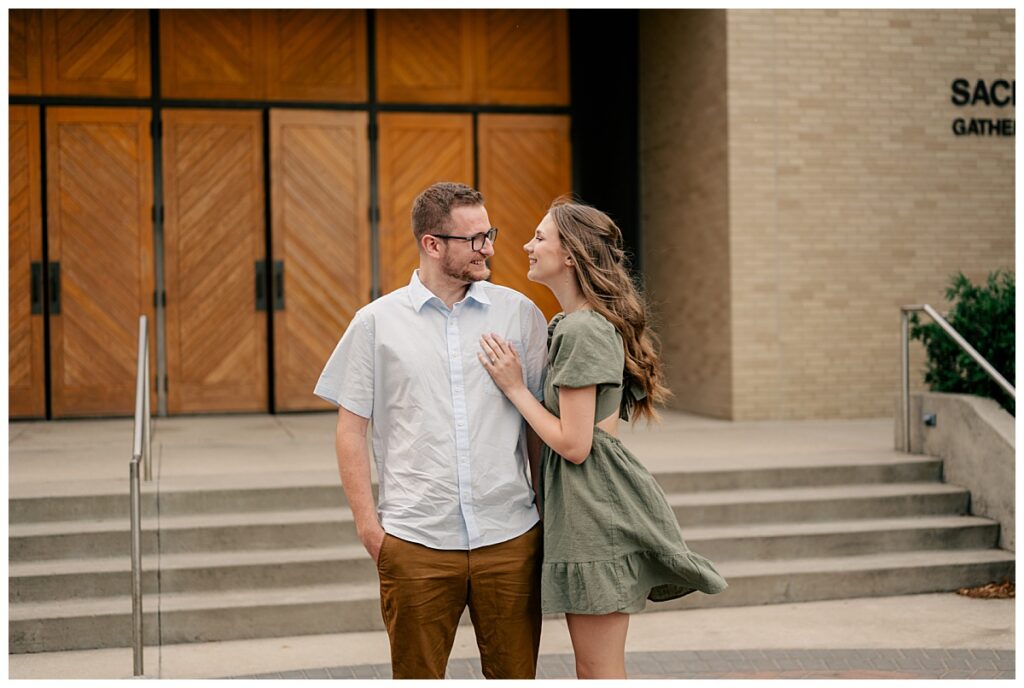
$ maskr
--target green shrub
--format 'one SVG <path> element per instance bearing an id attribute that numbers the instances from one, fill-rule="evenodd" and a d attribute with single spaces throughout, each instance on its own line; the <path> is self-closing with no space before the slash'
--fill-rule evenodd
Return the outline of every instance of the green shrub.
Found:
<path id="1" fill-rule="evenodd" d="M 1015 387 L 1015 294 L 1014 273 L 997 271 L 988 276 L 986 286 L 976 286 L 960 272 L 952 277 L 946 295 L 947 301 L 955 302 L 945 319 L 998 371 Z M 1015 415 L 1015 405 L 1013 399 L 953 341 L 951 337 L 928 317 L 928 324 L 921 324 L 918 313 L 911 315 L 911 338 L 921 340 L 926 347 L 928 359 L 925 380 L 932 391 L 975 395 L 992 398 L 1010 413 Z"/>

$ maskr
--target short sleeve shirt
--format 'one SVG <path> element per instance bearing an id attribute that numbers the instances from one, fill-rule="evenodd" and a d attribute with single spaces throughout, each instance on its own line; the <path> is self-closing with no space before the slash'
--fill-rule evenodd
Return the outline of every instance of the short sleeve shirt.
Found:
<path id="1" fill-rule="evenodd" d="M 527 387 L 540 400 L 546 356 L 546 324 L 540 310 L 526 297 L 513 290 L 486 282 L 472 283 L 465 297 L 450 309 L 421 283 L 416 271 L 409 285 L 382 297 L 358 311 L 328 361 L 315 388 L 316 395 L 372 421 L 372 446 L 379 484 L 378 513 L 386 533 L 436 549 L 470 549 L 503 542 L 528 531 L 538 520 L 528 469 L 524 420 L 485 371 L 477 356 L 482 334 L 495 333 L 512 343 L 521 357 Z"/>

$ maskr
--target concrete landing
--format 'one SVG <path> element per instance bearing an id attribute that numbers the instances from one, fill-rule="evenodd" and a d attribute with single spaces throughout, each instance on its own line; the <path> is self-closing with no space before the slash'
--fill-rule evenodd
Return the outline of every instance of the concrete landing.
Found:
<path id="1" fill-rule="evenodd" d="M 862 461 L 867 453 L 879 462 L 906 460 L 906 456 L 892 449 L 892 419 L 825 421 L 766 421 L 730 422 L 665 411 L 661 424 L 620 427 L 621 440 L 654 472 L 720 470 L 759 467 L 841 464 L 856 455 Z M 153 464 L 164 491 L 201 484 L 211 476 L 231 476 L 238 485 L 261 484 L 266 473 L 280 480 L 305 484 L 318 480 L 338 484 L 334 444 L 335 412 L 265 415 L 234 415 L 160 418 L 154 420 Z M 131 455 L 132 419 L 118 419 L 9 422 L 9 488 L 11 496 L 41 496 L 47 494 L 84 494 L 89 489 L 102 491 L 104 481 L 127 484 L 128 465 Z"/>

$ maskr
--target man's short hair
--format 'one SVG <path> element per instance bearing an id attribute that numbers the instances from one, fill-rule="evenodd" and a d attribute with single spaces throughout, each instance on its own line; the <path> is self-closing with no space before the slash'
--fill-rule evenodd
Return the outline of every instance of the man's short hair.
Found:
<path id="1" fill-rule="evenodd" d="M 484 198 L 480 192 L 465 184 L 450 182 L 440 182 L 432 185 L 419 194 L 413 203 L 411 215 L 412 230 L 418 244 L 425 234 L 434 233 L 447 233 L 452 225 L 451 211 L 456 207 L 484 205 Z"/>

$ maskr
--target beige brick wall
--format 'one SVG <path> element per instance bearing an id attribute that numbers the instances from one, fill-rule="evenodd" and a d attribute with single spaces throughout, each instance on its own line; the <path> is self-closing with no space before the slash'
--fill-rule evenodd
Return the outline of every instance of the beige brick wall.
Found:
<path id="1" fill-rule="evenodd" d="M 640 90 L 640 122 L 642 230 L 642 256 L 647 294 L 661 341 L 668 383 L 675 394 L 672 407 L 727 418 L 732 408 L 730 309 L 730 273 L 728 247 L 727 116 L 724 86 L 726 68 L 724 11 L 650 11 L 641 13 Z"/>
<path id="2" fill-rule="evenodd" d="M 1014 138 L 954 137 L 949 125 L 965 111 L 950 104 L 950 82 L 957 77 L 993 79 L 1014 77 L 1014 16 L 1012 11 L 728 11 L 731 289 L 733 296 L 734 418 L 834 418 L 890 415 L 899 372 L 898 305 L 925 301 L 941 305 L 948 275 L 958 269 L 978 280 L 995 267 L 1013 267 L 1014 215 Z M 1013 109 L 977 106 L 976 117 L 1013 117 Z M 924 364 L 919 346 L 914 369 Z"/>
<path id="3" fill-rule="evenodd" d="M 728 252 L 713 265 L 698 260 L 695 275 L 674 275 L 672 285 L 720 281 L 722 266 L 728 268 L 728 285 L 713 306 L 730 312 L 729 378 L 716 383 L 732 386 L 727 416 L 738 419 L 891 416 L 899 371 L 899 304 L 929 302 L 944 309 L 944 289 L 950 274 L 960 269 L 977 281 L 996 268 L 1014 268 L 1014 138 L 954 136 L 950 127 L 954 117 L 1014 118 L 1013 107 L 957 108 L 949 102 L 952 79 L 1014 79 L 1014 11 L 725 10 L 727 125 L 704 129 L 703 146 L 718 153 L 718 131 L 727 131 L 727 189 L 696 202 L 699 208 L 649 207 L 648 178 L 660 174 L 643 148 L 645 237 L 651 235 L 646 224 L 678 221 L 681 235 L 698 231 L 698 217 L 721 216 L 720 198 L 727 198 Z M 688 40 L 674 42 L 682 62 L 706 63 L 706 48 Z M 664 332 L 683 326 L 683 311 L 702 312 L 703 306 L 691 305 L 664 313 Z M 671 114 L 652 116 L 642 110 L 641 122 L 652 127 L 671 120 Z M 688 367 L 705 368 L 700 361 L 686 360 L 676 378 L 691 378 Z M 667 149 L 674 147 L 657 129 L 644 135 Z M 649 274 L 652 292 L 662 291 L 663 271 Z M 912 365 L 919 372 L 925 359 L 916 344 Z M 702 121 L 690 119 L 676 131 L 698 129 Z M 707 406 L 699 412 L 722 416 L 721 405 Z M 654 29 L 642 20 L 641 46 Z M 685 349 L 691 340 L 673 335 L 677 348 Z M 693 183 L 669 165 L 683 187 Z M 649 78 L 642 59 L 641 84 Z M 674 372 L 682 359 L 669 360 Z"/>

